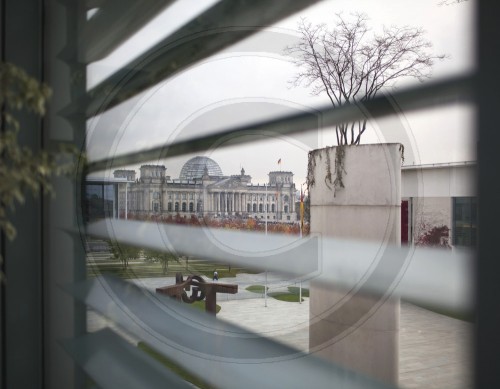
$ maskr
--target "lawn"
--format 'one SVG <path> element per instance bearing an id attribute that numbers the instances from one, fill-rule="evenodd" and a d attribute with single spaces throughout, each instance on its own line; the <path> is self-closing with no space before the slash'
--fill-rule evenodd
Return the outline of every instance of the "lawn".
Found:
<path id="1" fill-rule="evenodd" d="M 246 288 L 245 289 L 251 292 L 260 294 L 264 294 L 264 285 L 251 285 Z"/>
<path id="2" fill-rule="evenodd" d="M 288 287 L 288 291 L 292 294 L 294 294 L 298 296 L 300 293 L 300 288 L 298 287 Z M 305 288 L 302 288 L 302 297 L 309 297 L 309 289 Z"/>
<path id="3" fill-rule="evenodd" d="M 195 302 L 191 304 L 187 304 L 187 305 L 200 310 L 203 311 L 205 311 L 205 300 L 201 301 L 195 301 Z M 216 305 L 216 315 L 221 310 L 221 306 L 217 304 Z"/>
<path id="4" fill-rule="evenodd" d="M 203 389 L 210 389 L 214 388 L 207 383 L 201 378 L 194 375 L 184 369 L 180 366 L 164 356 L 143 342 L 139 342 L 137 347 L 149 355 L 162 364 L 168 369 L 176 374 L 186 381 L 190 382 L 197 387 Z"/>
<path id="5" fill-rule="evenodd" d="M 299 302 L 299 295 L 285 292 L 274 292 L 269 294 L 269 296 L 276 299 L 276 300 L 288 302 Z M 304 301 L 303 297 L 301 301 Z"/>
<path id="6" fill-rule="evenodd" d="M 268 296 L 276 299 L 281 301 L 292 302 L 299 302 L 299 296 L 300 292 L 299 287 L 288 287 L 288 292 L 273 292 L 268 294 Z M 251 292 L 260 294 L 264 294 L 264 285 L 250 285 L 245 289 Z M 309 297 L 309 290 L 305 288 L 302 288 L 302 296 L 303 297 Z M 302 298 L 302 302 L 304 299 Z"/>
<path id="7" fill-rule="evenodd" d="M 215 263 L 197 259 L 180 259 L 179 262 L 173 261 L 169 263 L 168 272 L 164 273 L 160 262 L 147 262 L 143 260 L 131 261 L 126 269 L 120 261 L 109 256 L 96 260 L 88 260 L 87 265 L 87 269 L 88 277 L 94 277 L 99 274 L 106 273 L 110 273 L 124 279 L 138 278 L 171 277 L 175 277 L 176 273 L 181 272 L 184 276 L 192 274 L 203 275 L 211 279 L 213 275 L 214 270 L 218 270 L 219 278 L 234 277 L 239 273 L 256 273 L 247 269 L 225 265 L 226 264 Z"/>

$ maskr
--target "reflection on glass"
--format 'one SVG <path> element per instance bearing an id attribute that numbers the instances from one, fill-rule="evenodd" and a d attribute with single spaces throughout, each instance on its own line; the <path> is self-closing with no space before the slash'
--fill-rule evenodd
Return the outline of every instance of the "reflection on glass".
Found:
<path id="1" fill-rule="evenodd" d="M 97 183 L 85 184 L 85 194 L 83 208 L 83 215 L 86 222 L 94 221 L 105 218 L 111 218 L 116 217 L 117 211 L 117 200 L 115 188 L 114 184 Z"/>

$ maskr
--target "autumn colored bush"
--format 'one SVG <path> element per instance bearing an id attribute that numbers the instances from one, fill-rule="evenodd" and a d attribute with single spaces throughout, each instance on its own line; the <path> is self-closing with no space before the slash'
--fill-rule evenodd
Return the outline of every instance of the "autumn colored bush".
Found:
<path id="1" fill-rule="evenodd" d="M 449 244 L 449 233 L 450 229 L 445 225 L 440 226 L 435 226 L 421 235 L 419 237 L 416 244 L 420 246 L 438 247 L 451 248 Z"/>

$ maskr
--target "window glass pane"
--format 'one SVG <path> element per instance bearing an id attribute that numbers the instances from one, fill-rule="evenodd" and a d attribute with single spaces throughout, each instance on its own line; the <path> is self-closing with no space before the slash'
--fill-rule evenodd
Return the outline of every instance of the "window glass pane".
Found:
<path id="1" fill-rule="evenodd" d="M 168 217 L 184 224 L 194 210 L 194 199 L 203 192 L 204 200 L 196 204 L 196 210 L 221 221 L 245 218 L 248 226 L 262 225 L 265 218 L 278 223 L 297 224 L 296 207 L 297 192 L 307 178 L 307 151 L 335 144 L 335 130 L 322 127 L 322 116 L 315 117 L 315 107 L 331 104 L 326 93 L 316 93 L 305 85 L 290 87 L 299 70 L 284 49 L 298 40 L 297 24 L 302 16 L 314 23 L 329 22 L 338 10 L 348 15 L 353 11 L 366 12 L 374 31 L 383 31 L 383 25 L 415 26 L 425 30 L 436 54 L 448 54 L 449 58 L 436 62 L 433 71 L 434 80 L 473 69 L 471 2 L 455 7 L 439 7 L 436 1 L 401 5 L 392 1 L 373 4 L 365 2 L 330 1 L 290 18 L 179 73 L 107 112 L 88 121 L 88 156 L 90 161 L 122 155 L 131 152 L 169 144 L 210 133 L 218 130 L 271 119 L 288 114 L 307 114 L 316 119 L 317 127 L 312 133 L 285 137 L 263 131 L 244 135 L 256 142 L 242 146 L 219 147 L 236 143 L 235 139 L 220 139 L 205 152 L 143 162 L 155 165 L 165 165 L 167 172 L 165 178 L 156 169 L 149 180 L 140 176 L 128 189 L 128 211 L 139 220 L 153 220 L 161 222 Z M 400 112 L 390 117 L 371 121 L 362 143 L 399 142 L 405 144 L 405 165 L 436 164 L 475 160 L 474 141 L 470 124 L 475 111 L 468 104 L 455 104 L 443 108 L 407 113 L 403 104 Z M 92 65 L 89 69 L 89 86 L 94 85 L 163 37 L 174 26 L 160 16 L 161 23 L 154 22 L 104 61 Z M 456 245 L 476 245 L 476 220 L 475 199 L 459 197 L 453 201 L 454 209 L 450 212 L 451 199 L 447 204 L 448 228 L 453 214 L 453 237 Z M 91 197 L 99 206 L 92 212 L 99 217 L 114 217 L 115 188 L 121 190 L 118 202 L 124 201 L 123 189 L 109 185 L 86 197 L 88 205 Z M 215 169 L 213 164 L 182 170 L 187 162 L 201 154 L 201 158 L 212 158 L 220 169 Z M 259 214 L 269 210 L 268 202 L 264 203 L 268 187 L 263 183 L 270 184 L 268 197 L 277 199 L 271 206 L 272 216 Z M 159 191 L 166 188 L 170 200 L 173 192 L 176 202 L 165 205 Z M 416 78 L 401 79 L 395 86 L 401 87 L 418 84 Z M 140 172 L 140 165 L 125 168 Z M 196 197 L 185 195 L 195 189 Z M 245 196 L 238 198 L 236 188 Z M 203 183 L 210 181 L 210 190 Z M 383 91 L 392 92 L 392 86 Z M 113 178 L 113 169 L 107 175 Z"/>
<path id="2" fill-rule="evenodd" d="M 114 185 L 112 185 L 101 183 L 97 184 L 89 184 L 85 185 L 85 196 L 83 206 L 84 221 L 93 221 L 104 218 L 116 216 L 116 194 Z"/>
<path id="3" fill-rule="evenodd" d="M 476 246 L 477 242 L 477 202 L 476 198 L 465 197 L 467 198 L 454 198 L 454 244 L 458 246 Z"/>

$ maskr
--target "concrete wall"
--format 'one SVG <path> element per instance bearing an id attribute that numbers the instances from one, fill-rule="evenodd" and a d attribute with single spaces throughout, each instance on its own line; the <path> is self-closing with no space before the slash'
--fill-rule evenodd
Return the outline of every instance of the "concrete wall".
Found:
<path id="1" fill-rule="evenodd" d="M 309 179 L 315 182 L 309 189 L 311 201 L 311 232 L 325 236 L 376 241 L 381 243 L 382 255 L 373 262 L 383 261 L 383 247 L 388 244 L 400 244 L 401 164 L 400 144 L 384 145 L 367 145 L 346 147 L 344 161 L 345 171 L 343 178 L 344 188 L 334 187 L 335 173 L 335 163 L 338 147 L 312 151 L 310 155 Z M 364 293 L 362 283 L 354 290 L 343 290 L 339 287 L 319 285 L 312 282 L 310 294 L 310 351 L 344 366 L 389 383 L 398 383 L 399 300 Z M 322 261 L 328 261 L 336 253 L 324 253 Z"/>
<path id="2" fill-rule="evenodd" d="M 428 197 L 424 198 L 412 198 L 409 200 L 412 204 L 411 211 L 412 212 L 411 219 L 413 222 L 413 240 L 414 244 L 424 244 L 425 240 L 424 238 L 426 234 L 430 232 L 433 228 L 445 226 L 449 229 L 447 236 L 443 234 L 442 245 L 447 247 L 451 247 L 452 210 L 452 198 L 448 197 Z"/>

